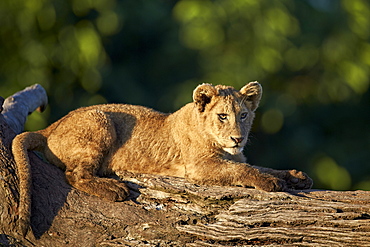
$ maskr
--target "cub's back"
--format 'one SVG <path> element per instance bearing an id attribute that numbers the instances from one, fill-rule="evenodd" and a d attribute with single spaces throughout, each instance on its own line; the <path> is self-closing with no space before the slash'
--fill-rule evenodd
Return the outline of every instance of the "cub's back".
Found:
<path id="1" fill-rule="evenodd" d="M 156 125 L 156 121 L 160 123 L 165 120 L 168 115 L 143 106 L 124 104 L 104 104 L 100 105 L 96 105 L 85 107 L 80 108 L 72 111 L 62 118 L 51 125 L 42 132 L 45 133 L 52 131 L 62 125 L 67 125 L 71 127 L 75 125 L 82 125 L 76 123 L 80 122 L 84 122 L 86 119 L 85 127 L 88 127 L 90 121 L 89 117 L 86 117 L 89 113 L 100 112 L 105 113 L 114 124 L 117 129 L 121 129 L 123 126 L 122 125 L 133 127 L 145 124 L 149 121 L 152 125 Z"/>
<path id="2" fill-rule="evenodd" d="M 120 121 L 120 117 L 119 113 L 129 114 L 137 119 L 146 119 L 149 117 L 153 117 L 159 119 L 157 120 L 162 119 L 168 115 L 144 106 L 124 104 L 104 104 L 100 105 L 96 105 L 85 107 L 80 108 L 73 111 L 68 114 L 67 116 L 71 114 L 76 114 L 81 112 L 92 111 L 101 111 L 108 114 L 116 114 L 111 116 L 114 118 L 111 120 L 115 120 Z"/>

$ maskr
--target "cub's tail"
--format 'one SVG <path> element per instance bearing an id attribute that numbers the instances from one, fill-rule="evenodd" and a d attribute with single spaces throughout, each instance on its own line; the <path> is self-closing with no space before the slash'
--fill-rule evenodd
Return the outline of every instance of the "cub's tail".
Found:
<path id="1" fill-rule="evenodd" d="M 21 233 L 25 236 L 30 228 L 30 221 L 31 199 L 31 172 L 30 161 L 28 155 L 28 150 L 34 150 L 43 148 L 46 144 L 46 137 L 39 132 L 25 132 L 20 134 L 15 137 L 12 143 L 12 152 L 17 166 L 17 170 L 19 182 L 19 189 L 20 193 L 19 197 L 18 216 L 18 226 Z"/>

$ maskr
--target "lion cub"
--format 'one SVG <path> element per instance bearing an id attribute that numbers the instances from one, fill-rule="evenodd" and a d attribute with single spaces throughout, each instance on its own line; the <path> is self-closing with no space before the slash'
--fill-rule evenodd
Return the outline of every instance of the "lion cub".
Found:
<path id="1" fill-rule="evenodd" d="M 182 177 L 194 183 L 212 185 L 236 185 L 252 187 L 267 191 L 282 191 L 288 188 L 297 189 L 309 189 L 313 182 L 305 173 L 292 170 L 280 171 L 248 165 L 242 152 L 247 140 L 262 93 L 262 86 L 257 82 L 250 82 L 239 91 L 231 87 L 221 85 L 215 86 L 208 84 L 199 85 L 193 92 L 193 101 L 172 114 L 166 114 L 140 106 L 117 104 L 100 105 L 77 109 L 43 130 L 23 133 L 15 138 L 12 145 L 13 154 L 18 167 L 21 193 L 20 200 L 20 220 L 24 227 L 29 224 L 30 190 L 30 167 L 27 150 L 38 150 L 43 152 L 48 161 L 65 170 L 66 179 L 75 188 L 111 201 L 124 201 L 130 191 L 123 182 L 103 176 L 122 171 Z"/>

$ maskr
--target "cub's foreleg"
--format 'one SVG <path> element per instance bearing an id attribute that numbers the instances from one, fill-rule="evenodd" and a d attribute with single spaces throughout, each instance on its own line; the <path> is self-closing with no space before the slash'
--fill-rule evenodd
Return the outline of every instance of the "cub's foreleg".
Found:
<path id="1" fill-rule="evenodd" d="M 74 187 L 89 194 L 97 196 L 110 201 L 122 201 L 129 195 L 129 191 L 127 187 L 124 183 L 114 179 L 98 177 L 98 173 L 104 164 L 104 160 L 113 150 L 116 139 L 116 134 L 113 122 L 105 113 L 96 109 L 72 114 L 63 120 L 52 132 L 47 140 L 48 145 L 45 154 L 49 161 L 65 169 L 66 180 Z"/>
<path id="2" fill-rule="evenodd" d="M 261 172 L 257 169 L 247 164 L 216 158 L 208 159 L 187 165 L 186 170 L 186 178 L 192 182 L 201 184 L 229 186 L 234 185 L 239 185 L 249 187 L 254 187 L 266 191 L 284 191 L 286 187 L 285 181 L 279 178 L 266 173 Z"/>

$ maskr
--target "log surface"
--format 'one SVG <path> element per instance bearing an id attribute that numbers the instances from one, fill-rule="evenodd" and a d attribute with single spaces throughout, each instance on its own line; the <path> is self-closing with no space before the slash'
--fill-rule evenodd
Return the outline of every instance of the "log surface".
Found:
<path id="1" fill-rule="evenodd" d="M 56 246 L 247 246 L 277 246 L 370 246 L 370 192 L 360 191 L 338 191 L 314 190 L 270 193 L 252 189 L 236 187 L 200 186 L 192 184 L 183 179 L 150 175 L 121 174 L 122 179 L 128 182 L 132 193 L 131 197 L 125 202 L 107 202 L 74 189 L 65 183 L 63 172 L 50 164 L 45 163 L 31 152 L 34 178 L 33 187 L 32 227 L 37 239 L 32 241 L 35 245 Z"/>
<path id="2" fill-rule="evenodd" d="M 31 225 L 33 234 L 29 232 L 25 238 L 19 235 L 16 228 L 18 199 L 18 183 L 15 166 L 9 147 L 15 134 L 0 113 L 0 245 L 11 246 L 278 246 L 370 246 L 370 191 L 339 191 L 315 190 L 280 192 L 274 193 L 239 187 L 203 186 L 192 184 L 181 178 L 126 173 L 118 174 L 117 178 L 126 181 L 131 191 L 131 196 L 125 202 L 108 202 L 74 189 L 65 182 L 63 171 L 52 165 L 43 161 L 41 154 L 29 152 L 32 166 L 32 208 Z"/>

